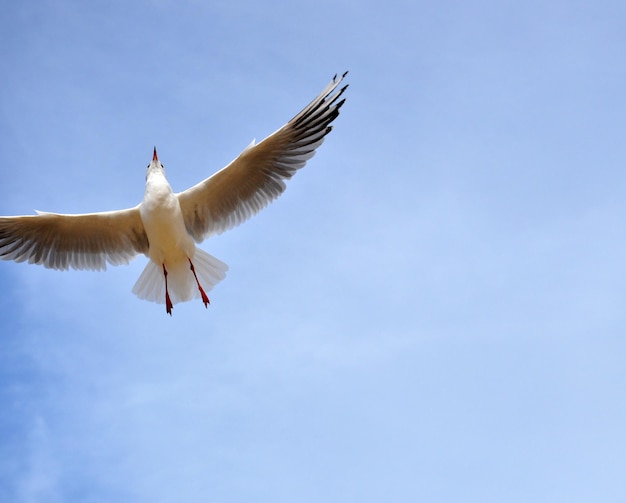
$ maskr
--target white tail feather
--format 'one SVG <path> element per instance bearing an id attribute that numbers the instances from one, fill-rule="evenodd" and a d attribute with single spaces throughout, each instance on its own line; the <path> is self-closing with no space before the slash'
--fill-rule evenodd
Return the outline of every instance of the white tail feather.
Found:
<path id="1" fill-rule="evenodd" d="M 186 260 L 181 262 L 167 265 L 168 278 L 168 290 L 173 303 L 188 301 L 195 297 L 201 297 L 188 261 Z M 149 261 L 131 291 L 141 299 L 165 304 L 165 282 L 162 265 Z M 206 293 L 225 277 L 228 266 L 224 263 L 203 250 L 197 248 L 192 259 L 197 277 Z"/>

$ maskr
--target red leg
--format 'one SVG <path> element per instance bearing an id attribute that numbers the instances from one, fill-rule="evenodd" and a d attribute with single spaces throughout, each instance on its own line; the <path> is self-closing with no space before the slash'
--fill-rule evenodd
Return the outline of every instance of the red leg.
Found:
<path id="1" fill-rule="evenodd" d="M 172 311 L 173 305 L 169 296 L 167 280 L 168 273 L 166 269 L 164 263 L 163 265 L 163 269 L 165 281 L 166 297 L 166 312 L 171 315 L 172 315 Z"/>
<path id="2" fill-rule="evenodd" d="M 201 285 L 196 274 L 194 266 L 191 260 L 192 259 L 188 259 L 190 264 L 190 268 L 193 274 L 195 279 L 202 298 L 204 304 L 206 308 L 210 302 L 210 301 L 204 290 Z"/>

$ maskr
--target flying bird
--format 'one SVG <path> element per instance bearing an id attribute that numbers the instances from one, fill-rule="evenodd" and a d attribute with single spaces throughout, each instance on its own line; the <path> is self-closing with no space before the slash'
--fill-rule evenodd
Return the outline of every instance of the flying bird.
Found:
<path id="1" fill-rule="evenodd" d="M 59 214 L 36 211 L 37 215 L 0 217 L 0 258 L 45 266 L 52 269 L 105 270 L 107 265 L 127 264 L 139 253 L 150 258 L 132 290 L 139 298 L 165 304 L 167 313 L 171 315 L 174 303 L 200 297 L 206 308 L 210 302 L 206 293 L 225 277 L 228 265 L 195 246 L 205 239 L 238 225 L 261 210 L 285 190 L 285 182 L 312 157 L 329 132 L 345 100 L 340 98 L 348 86 L 338 87 L 347 73 L 336 75 L 324 90 L 308 105 L 282 127 L 258 143 L 254 141 L 231 163 L 205 180 L 180 193 L 174 193 L 166 178 L 164 166 L 159 159 L 155 146 L 152 160 L 147 168 L 144 198 L 139 205 L 129 209 L 85 214 Z"/>

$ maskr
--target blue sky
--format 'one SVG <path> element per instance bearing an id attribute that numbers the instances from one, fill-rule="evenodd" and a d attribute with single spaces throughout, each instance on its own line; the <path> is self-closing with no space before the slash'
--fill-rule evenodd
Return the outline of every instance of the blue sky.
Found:
<path id="1" fill-rule="evenodd" d="M 334 2 L 70 1 L 5 2 L 0 23 L 2 82 L 0 98 L 0 214 L 100 211 L 134 206 L 142 199 L 145 170 L 156 144 L 174 190 L 182 190 L 222 168 L 254 138 L 263 139 L 294 115 L 338 72 L 349 70 L 347 101 L 331 135 L 278 201 L 242 226 L 207 241 L 201 247 L 230 265 L 229 276 L 212 291 L 208 312 L 199 301 L 176 305 L 172 319 L 161 305 L 139 301 L 130 291 L 147 260 L 143 257 L 105 273 L 52 271 L 25 264 L 0 262 L 3 308 L 0 326 L 0 501 L 31 502 L 294 502 L 346 501 L 443 502 L 620 502 L 626 500 L 626 232 L 626 142 L 626 34 L 623 2 L 538 1 Z"/>

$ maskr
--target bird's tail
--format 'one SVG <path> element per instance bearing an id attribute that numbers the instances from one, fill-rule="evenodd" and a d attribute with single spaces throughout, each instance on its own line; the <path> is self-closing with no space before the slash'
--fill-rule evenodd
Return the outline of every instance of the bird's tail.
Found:
<path id="1" fill-rule="evenodd" d="M 167 272 L 168 290 L 173 303 L 188 301 L 195 297 L 200 297 L 200 292 L 197 286 L 195 278 L 190 268 L 190 263 L 186 260 L 178 263 L 167 265 Z M 158 265 L 150 260 L 131 291 L 141 299 L 165 304 L 165 280 L 162 266 Z M 197 248 L 192 259 L 197 277 L 204 290 L 208 292 L 225 277 L 228 266 L 221 261 L 202 250 Z"/>

